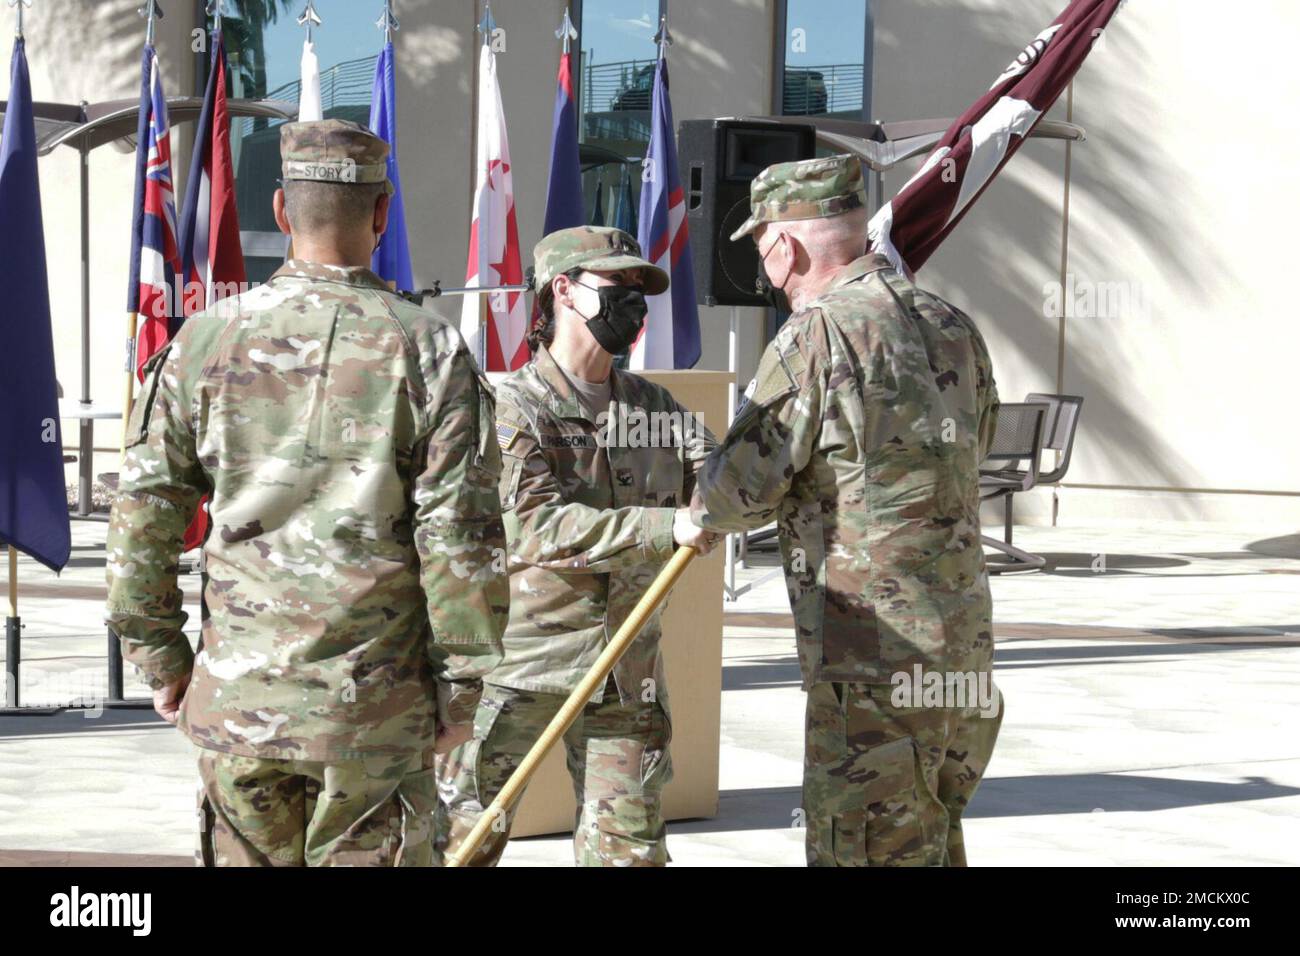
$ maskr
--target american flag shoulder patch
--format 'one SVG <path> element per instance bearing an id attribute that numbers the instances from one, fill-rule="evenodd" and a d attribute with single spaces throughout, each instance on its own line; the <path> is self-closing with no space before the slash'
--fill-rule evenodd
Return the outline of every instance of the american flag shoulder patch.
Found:
<path id="1" fill-rule="evenodd" d="M 508 450 L 521 430 L 517 427 L 498 421 L 496 424 L 497 437 L 499 445 L 502 450 Z"/>

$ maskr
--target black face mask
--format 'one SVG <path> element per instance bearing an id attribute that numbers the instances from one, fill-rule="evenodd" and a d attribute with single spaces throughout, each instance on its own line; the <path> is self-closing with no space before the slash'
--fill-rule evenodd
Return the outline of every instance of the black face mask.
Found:
<path id="1" fill-rule="evenodd" d="M 644 292 L 640 290 L 617 285 L 596 287 L 589 286 L 574 279 L 574 283 L 597 292 L 600 302 L 600 310 L 595 317 L 582 316 L 587 320 L 587 327 L 602 349 L 613 355 L 618 355 L 630 348 L 640 334 L 648 308 Z"/>
<path id="2" fill-rule="evenodd" d="M 775 287 L 768 276 L 765 267 L 765 259 L 781 240 L 778 239 L 759 260 L 755 284 L 756 292 L 764 298 L 770 306 L 783 313 L 789 314 L 793 311 L 790 301 L 783 288 Z"/>

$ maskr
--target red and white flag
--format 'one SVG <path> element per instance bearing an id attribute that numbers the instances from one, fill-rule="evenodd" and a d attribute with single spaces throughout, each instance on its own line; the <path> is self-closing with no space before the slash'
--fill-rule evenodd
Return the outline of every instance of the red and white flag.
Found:
<path id="1" fill-rule="evenodd" d="M 485 43 L 480 53 L 476 162 L 477 178 L 468 251 L 465 286 L 474 287 L 523 284 L 523 280 L 507 132 L 493 50 Z M 484 371 L 508 371 L 523 366 L 531 356 L 526 341 L 528 317 L 523 291 L 512 291 L 465 295 L 460 328 L 474 355 L 481 356 Z M 485 322 L 480 323 L 480 299 L 486 299 Z"/>
<path id="2" fill-rule="evenodd" d="M 1124 0 L 1072 0 L 1063 12 L 1014 59 L 986 92 L 952 124 L 923 165 L 890 202 L 883 205 L 871 221 L 869 231 L 873 251 L 886 255 L 898 272 L 909 275 L 920 268 L 961 219 L 1065 89 Z"/>
<path id="3" fill-rule="evenodd" d="M 180 249 L 182 258 L 184 286 L 180 311 L 185 317 L 206 308 L 219 299 L 239 292 L 246 281 L 235 192 L 235 177 L 230 142 L 230 121 L 225 90 L 227 63 L 222 35 L 217 31 L 213 36 L 213 50 L 207 87 L 198 125 L 185 200 L 181 216 Z"/>
<path id="4" fill-rule="evenodd" d="M 132 224 L 132 248 L 127 311 L 138 313 L 143 321 L 135 345 L 135 369 L 140 382 L 144 363 L 168 342 L 174 330 L 172 320 L 175 275 L 181 270 L 171 164 L 171 137 L 161 73 L 154 46 L 146 44 L 143 55 L 141 100 L 139 112 L 135 196 Z"/>
<path id="5" fill-rule="evenodd" d="M 182 216 L 180 246 L 184 287 L 181 299 L 181 316 L 188 316 L 206 308 L 222 298 L 239 293 L 246 284 L 235 191 L 235 177 L 230 142 L 230 120 L 225 89 L 227 61 L 220 31 L 213 33 L 213 48 L 208 83 L 200 116 Z M 205 538 L 208 524 L 205 499 L 185 536 L 185 549 L 199 546 Z"/>
<path id="6" fill-rule="evenodd" d="M 300 97 L 298 121 L 318 121 L 323 119 L 323 115 L 319 63 L 313 41 L 307 38 L 304 42 L 301 64 Z"/>

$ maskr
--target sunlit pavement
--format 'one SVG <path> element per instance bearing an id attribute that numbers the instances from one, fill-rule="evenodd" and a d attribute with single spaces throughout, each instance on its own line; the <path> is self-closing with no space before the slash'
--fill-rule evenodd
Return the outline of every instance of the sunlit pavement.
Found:
<path id="1" fill-rule="evenodd" d="M 1300 702 L 1300 535 L 1275 530 L 1178 524 L 1137 529 L 1017 527 L 1017 545 L 1049 557 L 1048 571 L 994 577 L 998 680 L 1007 712 L 990 772 L 967 814 L 967 845 L 973 865 L 1062 865 L 1294 864 L 1300 861 Z M 96 715 L 32 712 L 0 718 L 0 862 L 188 863 L 194 844 L 195 765 L 189 742 L 144 710 L 106 710 Z M 669 848 L 677 865 L 801 865 L 804 855 L 798 821 L 803 703 L 783 583 L 771 578 L 726 607 L 719 814 L 714 819 L 670 823 Z M 59 578 L 23 559 L 19 603 L 23 624 L 23 705 L 30 707 L 104 694 L 103 524 L 75 522 L 73 563 Z M 515 840 L 505 853 L 505 865 L 565 865 L 572 861 L 567 836 Z M 759 553 L 739 581 L 760 579 L 773 559 Z M 145 689 L 128 675 L 127 696 L 145 697 Z M 195 599 L 196 575 L 183 579 Z"/>

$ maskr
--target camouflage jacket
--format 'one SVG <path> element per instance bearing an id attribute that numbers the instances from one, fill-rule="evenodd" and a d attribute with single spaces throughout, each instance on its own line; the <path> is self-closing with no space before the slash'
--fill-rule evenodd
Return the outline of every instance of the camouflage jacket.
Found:
<path id="1" fill-rule="evenodd" d="M 674 512 L 689 503 L 698 466 L 716 444 L 710 432 L 665 389 L 619 368 L 613 371 L 611 404 L 603 422 L 595 421 L 544 346 L 530 363 L 497 383 L 497 432 L 503 458 L 500 493 L 509 543 L 511 614 L 504 640 L 505 659 L 487 679 L 490 683 L 543 693 L 567 694 L 576 686 L 675 550 L 672 528 Z M 667 701 L 659 649 L 660 619 L 655 614 L 613 672 L 622 701 L 635 700 L 649 690 Z"/>
<path id="2" fill-rule="evenodd" d="M 171 681 L 193 670 L 179 724 L 198 746 L 242 755 L 327 761 L 427 748 L 437 723 L 471 721 L 485 675 L 499 660 L 509 605 L 498 494 L 500 455 L 493 434 L 494 405 L 490 390 L 454 327 L 397 297 L 369 270 L 290 261 L 268 283 L 190 318 L 165 350 L 152 358 L 128 426 L 128 447 L 108 534 L 108 621 L 121 638 L 123 654 L 155 681 Z M 185 638 L 177 569 L 184 533 L 203 494 L 209 495 L 212 527 L 205 546 L 207 612 L 197 658 Z"/>
<path id="3" fill-rule="evenodd" d="M 890 682 L 892 674 L 921 665 L 926 672 L 980 671 L 992 666 L 991 603 L 980 535 L 978 469 L 993 435 L 998 400 L 990 360 L 979 331 L 967 315 L 895 274 L 883 257 L 867 255 L 844 267 L 831 289 L 787 322 L 763 354 L 749 400 L 699 476 L 692 512 L 698 523 L 714 530 L 741 531 L 777 520 L 805 687 L 820 681 Z"/>

